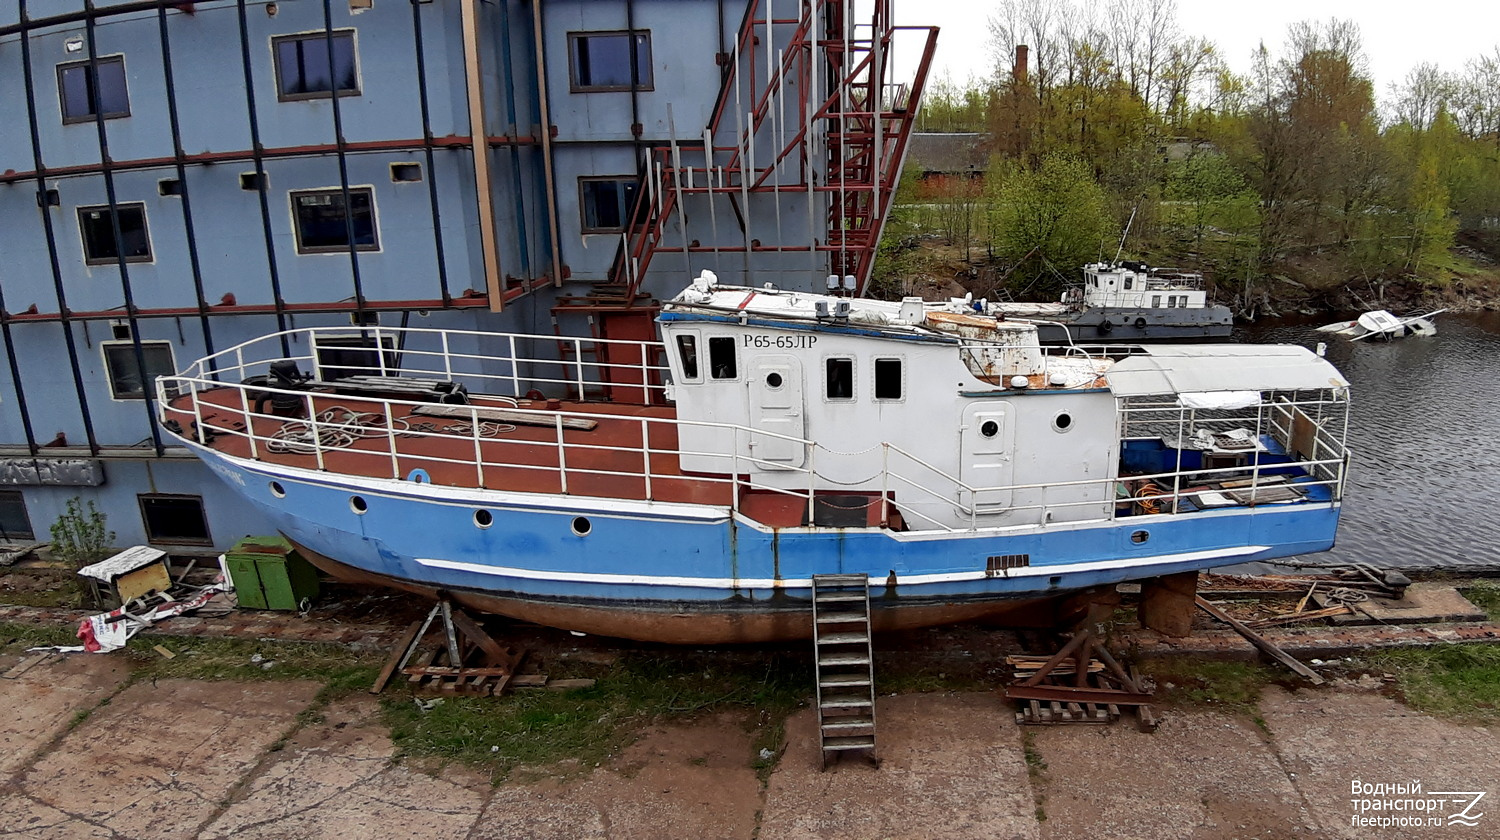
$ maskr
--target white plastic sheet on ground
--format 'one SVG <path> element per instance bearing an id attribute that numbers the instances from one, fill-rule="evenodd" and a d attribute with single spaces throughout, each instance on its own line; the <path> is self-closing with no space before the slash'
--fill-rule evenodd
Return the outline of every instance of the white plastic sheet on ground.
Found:
<path id="1" fill-rule="evenodd" d="M 164 619 L 179 615 L 202 607 L 218 594 L 231 589 L 228 583 L 222 581 L 202 589 L 189 598 L 167 602 L 140 613 L 128 613 L 124 606 L 109 612 L 87 617 L 80 624 L 77 635 L 84 643 L 84 650 L 96 653 L 106 653 L 124 647 L 126 642 L 142 629 Z"/>

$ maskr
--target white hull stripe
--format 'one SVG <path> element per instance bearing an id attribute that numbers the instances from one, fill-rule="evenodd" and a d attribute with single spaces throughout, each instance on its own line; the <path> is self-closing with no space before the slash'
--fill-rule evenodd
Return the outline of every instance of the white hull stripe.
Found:
<path id="1" fill-rule="evenodd" d="M 745 589 L 810 588 L 812 579 L 743 579 L 562 572 L 496 566 L 432 558 L 415 558 L 417 563 L 426 567 L 502 577 L 575 583 L 688 587 L 734 590 Z M 1005 578 L 1048 576 L 1205 561 L 1225 561 L 1265 551 L 1269 546 L 1242 546 L 1236 547 L 1141 558 L 1128 561 L 1098 561 L 1016 568 L 993 574 L 984 571 L 898 576 L 898 585 L 914 585 L 974 581 L 990 577 Z M 870 582 L 880 586 L 886 579 L 882 576 L 870 576 Z"/>

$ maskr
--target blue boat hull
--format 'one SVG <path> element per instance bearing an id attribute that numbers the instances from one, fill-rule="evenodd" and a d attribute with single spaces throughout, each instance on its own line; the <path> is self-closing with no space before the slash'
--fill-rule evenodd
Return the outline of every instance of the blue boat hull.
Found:
<path id="1" fill-rule="evenodd" d="M 1337 502 L 1313 502 L 964 532 L 897 532 L 876 528 L 766 528 L 720 507 L 513 493 L 333 474 L 247 461 L 195 446 L 210 467 L 263 513 L 314 562 L 337 577 L 429 593 L 442 592 L 469 607 L 572 630 L 651 641 L 706 644 L 809 637 L 811 577 L 816 574 L 857 573 L 869 575 L 877 630 L 925 626 L 1003 613 L 1028 601 L 1165 574 L 1326 550 L 1332 546 L 1339 513 Z"/>

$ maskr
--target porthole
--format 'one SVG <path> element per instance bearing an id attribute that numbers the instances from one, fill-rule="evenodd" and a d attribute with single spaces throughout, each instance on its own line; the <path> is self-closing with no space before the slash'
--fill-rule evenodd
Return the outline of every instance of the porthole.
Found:
<path id="1" fill-rule="evenodd" d="M 585 517 L 580 516 L 573 518 L 571 526 L 572 532 L 576 535 L 581 536 L 585 536 L 589 534 L 591 530 L 591 523 L 589 519 Z"/>
<path id="2" fill-rule="evenodd" d="M 284 487 L 278 481 L 271 481 L 269 484 L 269 489 L 272 495 L 276 498 L 285 498 L 286 494 Z"/>
<path id="3" fill-rule="evenodd" d="M 980 429 L 981 435 L 987 438 L 993 438 L 999 433 L 999 424 L 993 420 L 986 420 L 981 424 Z"/>
<path id="4" fill-rule="evenodd" d="M 1055 417 L 1053 423 L 1053 427 L 1057 432 L 1064 433 L 1070 431 L 1073 426 L 1073 419 L 1070 413 L 1066 412 L 1059 412 Z"/>
<path id="5" fill-rule="evenodd" d="M 771 372 L 766 376 L 765 381 L 768 388 L 775 389 L 781 388 L 784 380 L 781 374 L 776 372 Z"/>
<path id="6" fill-rule="evenodd" d="M 1132 533 L 1130 538 L 1133 544 L 1144 544 L 1149 540 L 1150 536 L 1148 531 L 1143 530 L 1139 530 Z"/>
<path id="7" fill-rule="evenodd" d="M 351 496 L 349 502 L 351 510 L 355 513 L 362 515 L 366 513 L 368 508 L 366 501 L 360 496 Z"/>
<path id="8" fill-rule="evenodd" d="M 481 529 L 488 529 L 493 523 L 493 516 L 491 512 L 485 509 L 475 510 L 473 517 L 474 524 Z"/>

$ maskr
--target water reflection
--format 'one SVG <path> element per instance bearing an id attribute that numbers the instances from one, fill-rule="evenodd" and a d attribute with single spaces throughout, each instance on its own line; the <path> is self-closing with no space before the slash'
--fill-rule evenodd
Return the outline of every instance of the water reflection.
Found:
<path id="1" fill-rule="evenodd" d="M 1315 328 L 1330 319 L 1310 321 L 1267 321 L 1236 328 L 1236 341 L 1263 343 L 1328 344 L 1327 356 L 1353 384 L 1353 405 L 1349 441 L 1353 457 L 1336 547 L 1330 552 L 1298 558 L 1302 562 L 1333 564 L 1360 561 L 1394 567 L 1500 566 L 1500 550 L 1493 530 L 1500 515 L 1500 370 L 1500 313 L 1465 315 L 1447 313 L 1438 317 L 1436 337 L 1354 342 L 1316 332 Z"/>

